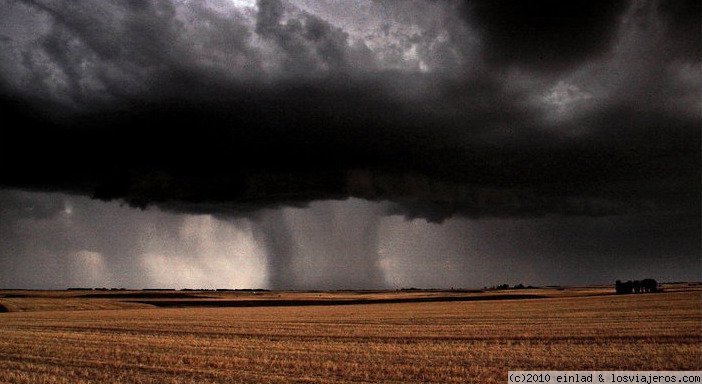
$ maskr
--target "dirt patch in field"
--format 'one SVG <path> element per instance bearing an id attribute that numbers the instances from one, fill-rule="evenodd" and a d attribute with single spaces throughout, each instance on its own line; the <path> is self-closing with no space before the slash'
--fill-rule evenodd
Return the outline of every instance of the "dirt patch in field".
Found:
<path id="1" fill-rule="evenodd" d="M 209 300 L 147 300 L 133 301 L 139 303 L 153 305 L 159 307 L 271 307 L 294 306 L 324 306 L 347 305 L 380 304 L 414 303 L 427 302 L 453 302 L 476 301 L 501 300 L 513 300 L 547 298 L 549 296 L 535 295 L 523 295 L 508 294 L 504 295 L 469 296 L 461 297 L 428 297 L 406 298 L 376 299 L 322 300 Z"/>

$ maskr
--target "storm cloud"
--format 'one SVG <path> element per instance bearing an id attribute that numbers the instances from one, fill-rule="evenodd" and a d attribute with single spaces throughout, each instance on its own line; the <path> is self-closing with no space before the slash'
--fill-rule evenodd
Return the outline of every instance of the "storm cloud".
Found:
<path id="1" fill-rule="evenodd" d="M 488 220 L 569 218 L 678 217 L 699 222 L 701 186 L 702 64 L 700 60 L 700 7 L 698 1 L 549 1 L 360 1 L 346 2 L 293 0 L 115 1 L 1 0 L 0 47 L 0 103 L 5 121 L 0 149 L 0 187 L 47 192 L 55 191 L 173 212 L 210 215 L 227 221 L 245 217 L 253 224 L 252 235 L 269 251 L 269 282 L 274 286 L 300 253 L 288 230 L 283 209 L 308 209 L 308 222 L 320 222 L 319 234 L 332 225 L 317 201 L 356 199 L 368 201 L 373 213 L 356 229 L 368 243 L 358 253 L 340 252 L 338 242 L 308 253 L 340 254 L 367 266 L 368 286 L 382 285 L 378 265 L 377 217 L 396 215 L 438 223 L 457 217 Z M 306 286 L 302 277 L 293 285 Z"/>
<path id="2" fill-rule="evenodd" d="M 12 126 L 3 149 L 3 185 L 45 189 L 66 189 L 105 199 L 123 199 L 136 207 L 157 204 L 218 210 L 220 205 L 239 211 L 349 197 L 393 201 L 396 212 L 439 220 L 451 214 L 480 215 L 606 214 L 646 209 L 693 209 L 697 207 L 699 138 L 699 61 L 653 56 L 673 44 L 676 25 L 666 4 L 584 2 L 573 5 L 538 2 L 516 7 L 505 2 L 416 4 L 438 10 L 428 16 L 449 18 L 442 31 L 442 20 L 410 20 L 402 39 L 391 36 L 407 18 L 407 5 L 357 4 L 388 10 L 389 20 L 359 38 L 290 2 L 265 0 L 252 7 L 237 8 L 226 2 L 197 3 L 161 1 L 133 3 L 108 2 L 98 7 L 82 2 L 8 2 L 8 16 L 36 23 L 31 37 L 21 36 L 11 21 L 5 24 L 4 43 L 10 54 L 4 62 L 4 106 Z M 442 45 L 457 58 L 434 72 L 429 60 L 438 53 L 428 45 Z M 399 46 L 409 64 L 404 68 L 384 59 L 388 49 Z M 22 153 L 34 153 L 47 161 L 15 161 Z M 388 36 L 373 51 L 374 31 Z M 486 61 L 477 63 L 469 55 L 484 56 Z M 514 66 L 489 66 L 494 60 Z M 451 7 L 463 11 L 451 17 Z M 561 67 L 576 68 L 564 75 Z"/>

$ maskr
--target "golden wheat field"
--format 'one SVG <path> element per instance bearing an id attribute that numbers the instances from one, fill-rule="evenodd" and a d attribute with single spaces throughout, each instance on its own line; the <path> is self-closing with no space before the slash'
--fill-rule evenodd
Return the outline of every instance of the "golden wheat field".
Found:
<path id="1" fill-rule="evenodd" d="M 547 289 L 487 293 L 461 292 L 221 293 L 217 292 L 115 293 L 0 291 L 0 305 L 10 312 L 0 313 L 0 383 L 273 383 L 432 382 L 505 383 L 507 370 L 702 370 L 702 290 L 682 284 L 657 294 L 611 295 L 612 288 L 551 290 Z M 456 301 L 435 301 L 448 296 Z M 284 306 L 268 306 L 275 300 Z M 206 307 L 196 306 L 202 300 Z"/>

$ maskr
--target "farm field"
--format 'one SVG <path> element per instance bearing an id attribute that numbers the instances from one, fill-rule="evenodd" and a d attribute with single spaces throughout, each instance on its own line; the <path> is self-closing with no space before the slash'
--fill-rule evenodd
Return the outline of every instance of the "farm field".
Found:
<path id="1" fill-rule="evenodd" d="M 435 382 L 505 383 L 507 370 L 702 370 L 702 286 L 667 286 L 662 294 L 612 295 L 612 288 L 538 289 L 480 292 L 427 291 L 407 292 L 261 292 L 41 291 L 0 291 L 0 303 L 8 312 L 0 314 L 0 383 L 207 383 L 270 382 L 274 383 Z M 204 307 L 197 306 L 198 300 L 207 303 Z"/>

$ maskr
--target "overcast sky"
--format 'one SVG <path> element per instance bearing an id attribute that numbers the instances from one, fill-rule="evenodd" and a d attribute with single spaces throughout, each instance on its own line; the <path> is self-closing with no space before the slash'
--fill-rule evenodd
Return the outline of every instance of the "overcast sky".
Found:
<path id="1" fill-rule="evenodd" d="M 205 0 L 102 1 L 0 0 L 0 104 L 5 118 L 0 145 L 0 288 L 63 288 L 69 286 L 296 288 L 482 287 L 506 282 L 538 285 L 608 283 L 617 279 L 699 280 L 702 275 L 701 153 L 702 145 L 702 18 L 700 1 L 461 1 Z"/>

